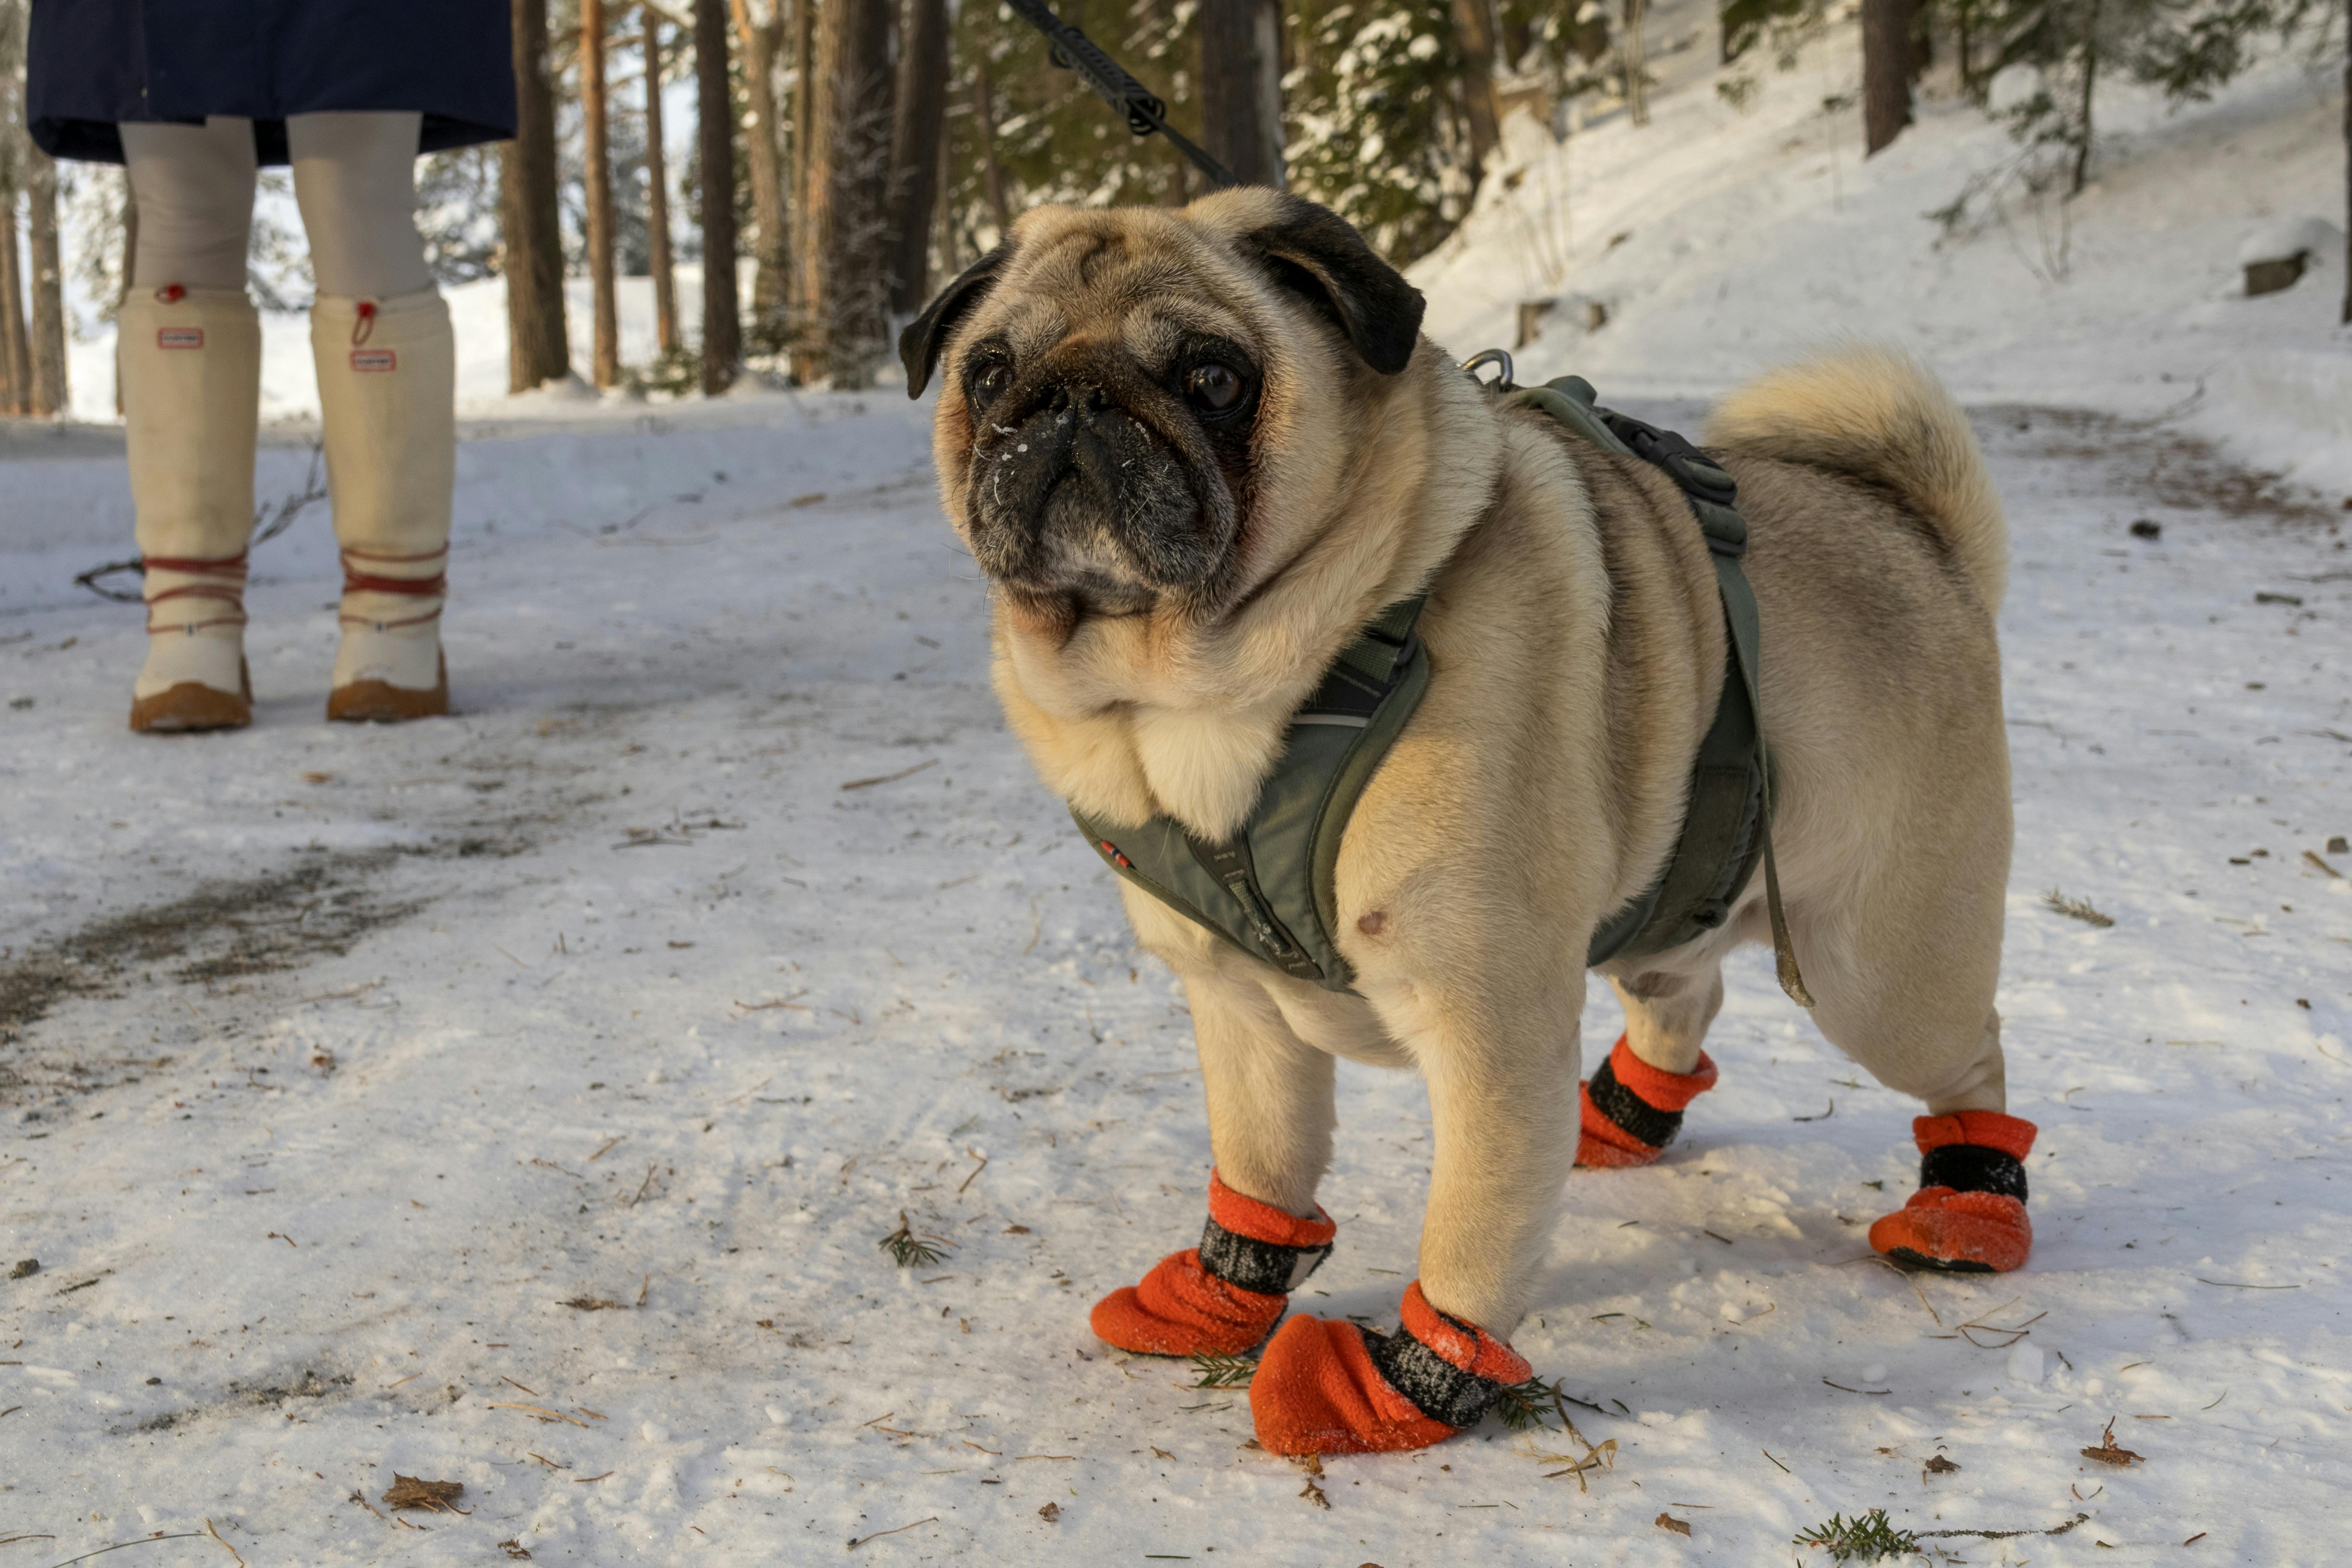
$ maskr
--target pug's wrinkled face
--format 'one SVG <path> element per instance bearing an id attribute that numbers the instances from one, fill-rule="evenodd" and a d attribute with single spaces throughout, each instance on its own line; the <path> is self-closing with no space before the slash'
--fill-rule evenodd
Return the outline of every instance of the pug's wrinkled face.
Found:
<path id="1" fill-rule="evenodd" d="M 1331 422 L 1336 393 L 1358 379 L 1394 376 L 1410 360 L 1418 334 L 1422 298 L 1334 214 L 1300 199 L 1261 189 L 1214 195 L 1187 210 L 1040 208 L 1024 216 L 1001 247 L 947 289 L 900 339 L 911 394 L 919 395 L 935 367 L 944 374 L 937 443 L 949 512 L 984 571 L 1024 610 L 1066 626 L 1091 616 L 1142 615 L 1172 605 L 1208 610 L 1245 586 L 1259 534 L 1252 520 L 1283 471 L 1286 438 Z"/>

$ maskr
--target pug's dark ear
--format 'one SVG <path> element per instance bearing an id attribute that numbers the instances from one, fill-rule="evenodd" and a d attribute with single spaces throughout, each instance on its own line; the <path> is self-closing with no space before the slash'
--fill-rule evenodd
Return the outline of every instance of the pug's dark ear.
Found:
<path id="1" fill-rule="evenodd" d="M 947 286 L 901 333 L 898 343 L 910 399 L 920 397 L 936 368 L 950 331 L 961 318 L 982 300 L 1012 253 L 1009 240 L 999 245 Z"/>
<path id="2" fill-rule="evenodd" d="M 1415 348 L 1425 304 L 1423 295 L 1371 249 L 1356 229 L 1335 213 L 1302 197 L 1285 195 L 1279 219 L 1244 237 L 1244 247 L 1257 253 L 1282 285 L 1301 294 L 1339 327 L 1360 357 L 1380 374 L 1393 375 L 1406 369 Z"/>

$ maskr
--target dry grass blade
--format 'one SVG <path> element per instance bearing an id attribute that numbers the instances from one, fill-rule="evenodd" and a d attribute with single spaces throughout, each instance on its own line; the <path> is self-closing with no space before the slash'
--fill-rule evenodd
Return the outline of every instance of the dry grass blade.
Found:
<path id="1" fill-rule="evenodd" d="M 1562 1453 L 1548 1453 L 1531 1448 L 1517 1451 L 1541 1464 L 1559 1464 L 1566 1468 L 1547 1472 L 1544 1479 L 1549 1479 L 1572 1475 L 1579 1480 L 1580 1493 L 1590 1492 L 1586 1476 L 1596 1469 L 1612 1468 L 1618 1447 L 1616 1439 L 1612 1438 L 1596 1447 L 1586 1440 L 1561 1409 L 1559 1413 L 1565 1433 L 1584 1450 L 1581 1457 Z"/>
<path id="2" fill-rule="evenodd" d="M 451 1481 L 429 1481 L 396 1473 L 394 1484 L 383 1496 L 383 1500 L 392 1510 L 416 1509 L 463 1515 L 469 1511 L 454 1508 L 454 1502 L 465 1490 L 462 1483 Z"/>
<path id="3" fill-rule="evenodd" d="M 2042 900 L 2045 908 L 2072 919 L 2080 921 L 2097 929 L 2106 929 L 2115 926 L 2115 920 L 2094 907 L 2088 900 L 2067 896 L 2054 887 L 2045 892 Z"/>
<path id="4" fill-rule="evenodd" d="M 2008 1328 L 1984 1320 L 1999 1317 L 2019 1303 L 2016 1295 L 2011 1295 L 2010 1300 L 1990 1311 L 1982 1311 L 1965 1323 L 1959 1323 L 1959 1335 L 1979 1350 L 2006 1350 L 2034 1331 L 2034 1324 L 2050 1316 L 2048 1311 L 2039 1311 L 2014 1328 Z M 1997 1342 L 1990 1344 L 1975 1337 L 1982 1333 L 1992 1334 Z"/>
<path id="5" fill-rule="evenodd" d="M 222 1536 L 211 1520 L 207 1517 L 205 1521 L 205 1534 L 220 1545 L 226 1551 L 240 1568 L 245 1568 L 245 1561 L 236 1548 Z"/>
<path id="6" fill-rule="evenodd" d="M 628 1310 L 626 1304 L 612 1299 L 583 1295 L 560 1301 L 559 1306 L 580 1311 L 592 1311 L 619 1310 Z"/>
<path id="7" fill-rule="evenodd" d="M 855 791 L 897 781 L 937 765 L 939 759 L 932 758 L 894 773 L 848 781 L 838 787 L 844 792 Z"/>
<path id="8" fill-rule="evenodd" d="M 887 1531 L 877 1531 L 863 1537 L 852 1537 L 847 1543 L 847 1549 L 853 1551 L 872 1541 L 917 1528 L 920 1525 L 938 1522 L 937 1515 Z"/>
<path id="9" fill-rule="evenodd" d="M 520 1410 L 532 1415 L 545 1423 L 564 1422 L 585 1428 L 587 1424 L 560 1412 L 535 1405 L 514 1403 L 489 1403 L 485 1408 L 509 1408 Z"/>

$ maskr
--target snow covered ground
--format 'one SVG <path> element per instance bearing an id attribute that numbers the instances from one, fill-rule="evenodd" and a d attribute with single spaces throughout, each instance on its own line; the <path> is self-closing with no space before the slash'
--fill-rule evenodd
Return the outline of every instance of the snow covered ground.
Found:
<path id="1" fill-rule="evenodd" d="M 2266 500 L 2168 428 L 2011 407 L 1981 414 L 2019 536 L 2005 630 L 2021 819 L 2005 993 L 2016 1110 L 2039 1121 L 2034 1264 L 2011 1279 L 1909 1282 L 1868 1259 L 1860 1224 L 1909 1189 L 1908 1104 L 1859 1079 L 1748 963 L 1715 1037 L 1726 1076 L 1661 1168 L 1575 1177 L 1524 1353 L 1578 1398 L 1583 1435 L 1620 1447 L 1586 1489 L 1497 1424 L 1423 1456 L 1331 1462 L 1315 1509 L 1292 1467 L 1251 1450 L 1245 1402 L 1090 1339 L 1086 1307 L 1198 1232 L 1208 1152 L 1181 997 L 1129 941 L 1109 884 L 1003 731 L 984 681 L 981 588 L 935 513 L 919 411 L 891 397 L 729 405 L 476 431 L 463 448 L 451 662 L 460 716 L 394 730 L 323 725 L 334 559 L 318 519 L 261 552 L 254 600 L 255 729 L 160 742 L 121 728 L 139 616 L 62 588 L 103 540 L 6 554 L 0 990 L 0 1251 L 41 1266 L 0 1289 L 1 1517 L 37 1563 L 209 1519 L 252 1563 L 481 1562 L 507 1540 L 548 1563 L 831 1561 L 852 1538 L 929 1520 L 858 1551 L 891 1560 L 1377 1563 L 1772 1562 L 1798 1528 L 1875 1505 L 1914 1530 L 2078 1529 L 2060 1539 L 1938 1541 L 1969 1562 L 2153 1563 L 2198 1532 L 2213 1562 L 2331 1562 L 2352 1391 L 2345 1310 L 2352 1201 L 2352 888 L 2303 857 L 2352 826 L 2352 561 L 2336 515 Z M 1343 1144 L 1327 1194 L 1343 1245 L 1303 1305 L 1384 1318 L 1412 1269 L 1428 1126 L 1415 1080 L 1343 1068 Z M 9 479 L 120 509 L 119 461 L 103 453 L 15 461 Z M 464 1483 L 470 1517 L 374 1516 L 395 1473 Z M 900 1270 L 877 1246 L 903 1213 L 942 1260 Z M 2110 1416 L 2146 1466 L 2114 1472 L 2079 1458 Z M 2041 907 L 2053 884 L 2116 919 L 2097 931 Z M 180 1539 L 145 1561 L 218 1561 L 209 1540 Z M 1617 1024 L 1596 1001 L 1585 1034 L 1604 1048 Z"/>
<path id="2" fill-rule="evenodd" d="M 936 513 L 924 410 L 897 396 L 754 396 L 711 405 L 481 404 L 462 445 L 449 650 L 457 716 L 394 730 L 323 725 L 336 555 L 315 511 L 255 557 L 252 731 L 163 741 L 123 730 L 140 616 L 70 587 L 72 574 L 129 549 L 119 434 L 86 426 L 0 432 L 0 1546 L 37 1566 L 160 1533 L 124 1563 L 222 1563 L 206 1521 L 249 1563 L 1136 1562 L 1349 1564 L 1780 1563 L 1797 1530 L 1874 1507 L 1970 1564 L 2200 1562 L 2309 1567 L 2341 1560 L 2342 1460 L 2352 1428 L 2352 858 L 2326 847 L 2352 828 L 2352 557 L 2338 501 L 2235 467 L 2198 412 L 2154 418 L 2216 365 L 2305 354 L 2323 394 L 2342 351 L 2313 302 L 2341 283 L 2327 268 L 2275 300 L 2224 301 L 2228 253 L 2183 268 L 2186 305 L 2095 272 L 2049 290 L 1867 267 L 1864 200 L 1915 214 L 1949 193 L 1877 189 L 1780 121 L 1774 77 L 1751 120 L 1697 90 L 1660 99 L 1646 172 L 1605 124 L 1570 144 L 1590 195 L 1634 216 L 1580 217 L 1575 288 L 1616 303 L 1601 332 L 1545 329 L 1522 372 L 1584 371 L 1635 413 L 1690 428 L 1710 385 L 1845 327 L 1906 336 L 1969 392 L 2014 522 L 2017 558 L 2003 626 L 2020 822 L 2003 1006 L 2015 1112 L 2038 1121 L 2032 1265 L 2000 1279 L 1904 1279 L 1869 1258 L 1861 1226 L 1910 1190 L 1909 1104 L 1855 1076 L 1748 958 L 1710 1045 L 1725 1073 L 1661 1166 L 1572 1179 L 1537 1309 L 1515 1340 L 1615 1465 L 1564 1475 L 1578 1442 L 1486 1426 L 1424 1455 L 1329 1461 L 1319 1482 L 1250 1447 L 1245 1396 L 1092 1340 L 1086 1308 L 1199 1233 L 1208 1153 L 1181 995 L 1129 942 L 1110 884 L 1003 731 L 985 679 L 982 587 Z M 1413 1262 L 1427 1163 L 1427 1102 L 1414 1079 L 1342 1068 L 1342 1142 L 1326 1194 L 1342 1244 L 1299 1306 L 1389 1321 Z M 1510 341 L 1524 247 L 1496 210 L 1419 273 L 1454 348 Z M 2294 174 L 2294 92 L 2258 81 L 2202 114 L 2246 120 L 2240 162 Z M 2120 154 L 2091 211 L 2205 167 L 2211 148 L 2153 125 L 2145 169 Z M 383 1513 L 395 1474 L 464 1484 L 457 1514 Z M 299 489 L 308 438 L 281 426 L 262 455 L 264 498 Z M 1733 228 L 1678 203 L 1720 161 Z M 902 1218 L 940 1261 L 901 1270 L 879 1245 Z M 503 328 L 478 300 L 460 328 L 490 363 Z M 2176 247 L 2237 237 L 2181 203 Z M 1955 114 L 1906 137 L 1921 158 L 1971 132 Z M 2098 930 L 2043 906 L 2053 887 L 2115 920 Z M 2111 1418 L 2130 1468 L 2084 1458 Z M 1584 1020 L 1591 1050 L 1618 1031 L 1605 999 Z"/>

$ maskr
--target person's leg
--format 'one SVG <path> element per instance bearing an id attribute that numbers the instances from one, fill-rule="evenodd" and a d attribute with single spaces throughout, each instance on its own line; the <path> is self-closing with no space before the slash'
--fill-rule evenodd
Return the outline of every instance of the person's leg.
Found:
<path id="1" fill-rule="evenodd" d="M 139 548 L 143 560 L 150 644 L 134 691 L 132 729 L 170 731 L 236 727 L 250 721 L 250 696 L 242 647 L 245 553 L 252 526 L 260 355 L 259 316 L 244 290 L 257 161 L 248 120 L 216 118 L 200 125 L 125 123 L 121 129 L 140 226 L 131 288 L 118 317 L 118 357 Z"/>
<path id="2" fill-rule="evenodd" d="M 454 339 L 446 305 L 432 284 L 414 223 L 413 172 L 421 117 L 414 113 L 331 113 L 291 117 L 288 129 L 295 183 L 318 287 L 311 325 L 334 520 L 345 571 L 341 641 L 329 703 L 330 718 L 392 721 L 446 712 L 448 692 L 439 638 L 454 479 Z"/>

